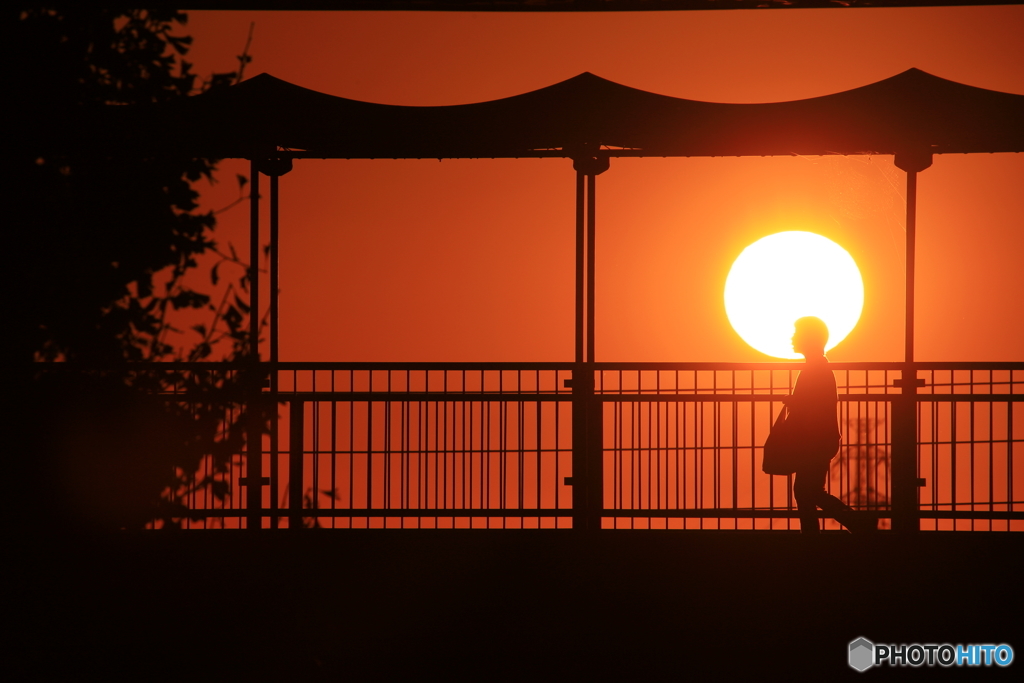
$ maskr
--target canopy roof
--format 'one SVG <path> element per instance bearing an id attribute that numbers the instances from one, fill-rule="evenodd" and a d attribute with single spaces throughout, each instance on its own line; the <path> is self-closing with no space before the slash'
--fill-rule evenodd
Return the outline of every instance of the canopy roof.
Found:
<path id="1" fill-rule="evenodd" d="M 119 126 L 133 131 L 133 144 L 146 146 L 155 140 L 203 155 L 246 158 L 272 156 L 274 150 L 290 150 L 298 157 L 335 158 L 470 158 L 578 156 L 585 148 L 613 156 L 744 156 L 854 154 L 1024 152 L 1024 95 L 991 91 L 939 78 L 915 68 L 890 78 L 845 92 L 797 101 L 759 104 L 708 103 L 665 96 L 617 84 L 589 73 L 534 91 L 498 100 L 467 105 L 420 107 L 376 104 L 327 95 L 262 74 L 223 91 L 196 96 L 168 107 L 150 107 L 118 112 Z"/>

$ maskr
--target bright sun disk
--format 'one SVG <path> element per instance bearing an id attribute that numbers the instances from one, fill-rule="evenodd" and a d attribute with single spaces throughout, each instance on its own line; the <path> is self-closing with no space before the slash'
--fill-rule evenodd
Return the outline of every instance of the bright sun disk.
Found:
<path id="1" fill-rule="evenodd" d="M 766 236 L 747 247 L 735 260 L 726 281 L 724 297 L 727 316 L 734 329 L 750 346 L 768 355 L 780 358 L 795 359 L 802 357 L 792 351 L 791 342 L 794 321 L 803 316 L 817 316 L 825 322 L 831 332 L 826 351 L 841 342 L 856 326 L 862 312 L 864 295 L 863 282 L 857 265 L 848 252 L 832 240 L 811 232 L 787 231 Z"/>

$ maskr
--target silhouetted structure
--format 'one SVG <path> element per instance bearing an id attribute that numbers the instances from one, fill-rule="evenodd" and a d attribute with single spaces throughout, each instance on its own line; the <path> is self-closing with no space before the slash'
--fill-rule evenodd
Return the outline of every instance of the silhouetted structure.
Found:
<path id="1" fill-rule="evenodd" d="M 490 102 L 446 107 L 402 107 L 347 100 L 291 85 L 265 74 L 223 91 L 163 107 L 111 109 L 90 122 L 89 143 L 157 155 L 169 149 L 252 160 L 251 261 L 259 260 L 259 174 L 270 176 L 270 363 L 252 357 L 253 368 L 270 380 L 251 401 L 289 404 L 289 508 L 263 507 L 263 486 L 277 502 L 280 448 L 277 421 L 271 425 L 269 460 L 264 465 L 263 428 L 256 420 L 249 427 L 246 477 L 236 482 L 248 486 L 246 506 L 231 513 L 247 515 L 249 528 L 260 528 L 266 518 L 290 517 L 294 526 L 310 515 L 302 508 L 309 413 L 323 403 L 366 406 L 367 421 L 381 405 L 385 424 L 447 419 L 448 408 L 480 409 L 476 424 L 484 430 L 491 408 L 536 405 L 536 468 L 525 465 L 527 436 L 511 451 L 504 431 L 499 444 L 450 450 L 448 422 L 423 439 L 442 438 L 421 452 L 455 457 L 473 452 L 497 454 L 503 483 L 510 451 L 520 458 L 515 477 L 543 476 L 542 452 L 554 453 L 555 497 L 569 486 L 573 528 L 592 528 L 636 517 L 767 518 L 793 516 L 777 508 L 772 487 L 767 510 L 757 510 L 755 486 L 744 479 L 745 443 L 753 443 L 758 403 L 778 401 L 784 386 L 750 380 L 750 427 L 727 438 L 715 431 L 713 446 L 703 446 L 707 414 L 718 425 L 720 403 L 733 405 L 732 423 L 744 420 L 736 382 L 729 391 L 703 386 L 697 363 L 692 384 L 685 363 L 666 367 L 676 378 L 672 390 L 623 390 L 621 368 L 642 383 L 643 366 L 597 364 L 594 339 L 595 289 L 596 177 L 608 169 L 611 157 L 866 154 L 891 154 L 907 176 L 907 313 L 905 362 L 890 370 L 889 364 L 866 364 L 864 369 L 881 373 L 885 390 L 857 401 L 884 402 L 892 452 L 890 495 L 894 530 L 919 528 L 918 421 L 921 383 L 917 372 L 930 366 L 914 362 L 913 316 L 917 173 L 929 167 L 934 153 L 1024 152 L 1024 96 L 974 88 L 914 70 L 850 91 L 800 101 L 766 104 L 719 104 L 673 98 L 633 89 L 587 74 L 536 91 Z M 387 391 L 376 388 L 371 370 L 368 384 L 358 388 L 357 375 L 370 364 L 316 364 L 316 370 L 335 370 L 350 379 L 346 390 L 299 387 L 298 372 L 315 367 L 278 362 L 277 270 L 279 179 L 297 158 L 470 158 L 474 157 L 560 157 L 572 159 L 576 177 L 576 362 L 569 364 L 418 365 L 405 371 L 407 388 L 396 392 L 390 380 L 403 374 L 403 366 L 380 366 L 388 375 Z M 388 433 L 378 449 L 372 432 L 345 450 L 350 458 L 365 457 L 366 493 L 337 517 L 478 517 L 515 515 L 561 518 L 565 506 L 545 507 L 539 490 L 531 501 L 520 485 L 518 506 L 509 507 L 504 487 L 495 505 L 470 497 L 468 507 L 450 508 L 443 464 L 433 476 L 411 465 L 412 438 Z M 625 414 L 656 420 L 670 393 L 678 406 L 676 436 L 647 447 L 648 465 L 641 463 L 644 439 L 624 424 Z M 1008 470 L 1006 501 L 991 496 L 987 519 L 1020 519 Z M 391 506 L 392 489 L 374 491 L 374 481 L 389 477 L 395 456 L 403 493 L 398 507 Z M 696 459 L 692 470 L 667 462 L 660 473 L 662 449 Z M 1019 384 L 1019 364 L 996 364 L 989 369 L 1007 373 L 1011 395 Z M 545 403 L 553 403 L 554 446 L 544 445 Z M 954 486 L 949 510 L 936 500 L 931 515 L 957 517 L 957 492 Z M 467 462 L 460 476 L 488 478 L 488 464 Z M 258 272 L 253 270 L 250 309 L 258 312 Z M 570 476 L 559 474 L 558 457 L 571 451 Z M 516 392 L 503 385 L 505 372 L 519 371 Z M 432 388 L 431 367 L 446 377 L 443 390 Z M 408 370 L 426 371 L 421 385 L 414 389 Z M 1012 425 L 1016 395 L 1007 398 L 1007 425 Z M 420 486 L 435 487 L 433 497 L 408 494 Z M 715 480 L 710 502 L 704 499 L 704 478 Z M 421 417 L 412 418 L 415 401 L 431 406 Z M 452 390 L 446 379 L 461 374 L 462 390 Z M 732 479 L 731 491 L 718 487 L 725 471 Z M 536 377 L 533 389 L 521 383 L 524 371 Z M 479 372 L 477 388 L 467 388 L 465 378 Z M 568 440 L 559 432 L 567 417 L 572 425 Z M 741 507 L 743 488 L 751 486 L 750 503 Z M 932 374 L 953 368 L 952 364 L 932 364 Z M 1010 432 L 1004 440 L 1009 450 L 1019 440 Z M 712 465 L 702 461 L 708 447 L 715 453 Z M 257 338 L 257 316 L 251 316 L 251 338 Z M 754 363 L 729 369 L 754 372 Z M 408 507 L 413 499 L 430 503 L 424 507 Z M 434 484 L 411 483 L 420 474 Z M 901 388 L 900 394 L 889 393 L 890 382 Z M 648 491 L 633 486 L 646 478 Z M 521 407 L 515 422 L 526 424 Z M 664 506 L 675 495 L 675 510 Z M 973 502 L 968 515 L 980 515 Z M 677 484 L 663 479 L 671 471 Z M 390 411 L 404 405 L 400 417 Z"/>
<path id="2" fill-rule="evenodd" d="M 235 2 L 223 1 L 213 4 L 215 9 L 251 9 L 255 6 L 261 9 L 299 10 L 372 11 L 390 10 L 394 11 L 535 12 L 589 12 L 718 10 L 789 9 L 827 9 L 950 6 L 980 4 L 969 0 L 844 0 L 840 3 L 835 0 L 730 0 L 724 3 L 719 0 L 305 0 L 296 3 L 272 2 Z M 985 0 L 985 5 L 1014 4 L 1013 0 Z"/>

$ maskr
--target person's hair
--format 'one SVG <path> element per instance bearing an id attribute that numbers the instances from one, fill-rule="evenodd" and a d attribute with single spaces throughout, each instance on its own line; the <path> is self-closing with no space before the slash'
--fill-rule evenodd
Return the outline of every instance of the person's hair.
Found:
<path id="1" fill-rule="evenodd" d="M 829 339 L 829 332 L 826 324 L 820 318 L 812 316 L 800 318 L 794 322 L 795 332 L 805 338 L 808 343 L 820 348 L 823 350 Z"/>

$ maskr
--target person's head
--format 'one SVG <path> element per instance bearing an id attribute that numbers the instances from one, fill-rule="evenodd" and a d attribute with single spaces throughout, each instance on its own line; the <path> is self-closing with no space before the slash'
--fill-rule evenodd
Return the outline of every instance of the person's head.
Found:
<path id="1" fill-rule="evenodd" d="M 824 350 L 829 338 L 829 334 L 827 326 L 819 317 L 807 316 L 796 320 L 794 324 L 794 333 L 792 337 L 792 347 L 795 352 L 808 357 L 824 355 Z"/>

